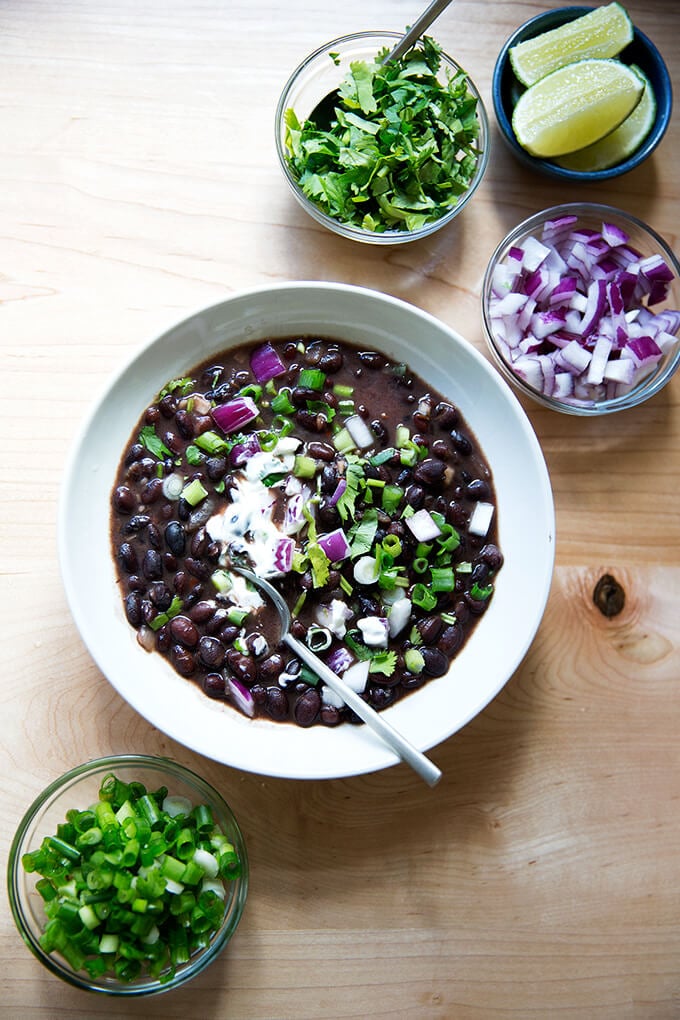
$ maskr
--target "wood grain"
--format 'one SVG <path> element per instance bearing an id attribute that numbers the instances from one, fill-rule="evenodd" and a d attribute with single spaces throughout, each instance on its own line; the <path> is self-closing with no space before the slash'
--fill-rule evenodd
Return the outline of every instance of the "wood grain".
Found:
<path id="1" fill-rule="evenodd" d="M 595 422 L 556 415 L 523 401 L 550 468 L 557 511 L 557 559 L 553 586 L 542 626 L 522 666 L 486 710 L 433 754 L 446 777 L 430 792 L 404 766 L 349 780 L 301 783 L 258 777 L 207 761 L 165 737 L 129 708 L 94 667 L 68 613 L 58 570 L 56 523 L 62 469 L 85 413 L 112 373 L 147 339 L 190 312 L 246 287 L 291 279 L 337 280 L 374 287 L 426 308 L 485 351 L 479 311 L 481 277 L 497 241 L 525 215 L 562 200 L 593 199 L 619 205 L 651 223 L 677 249 L 680 224 L 680 131 L 676 114 L 660 149 L 643 167 L 606 185 L 569 189 L 520 167 L 502 145 L 491 112 L 490 85 L 495 55 L 516 26 L 551 3 L 459 0 L 439 21 L 435 36 L 468 68 L 490 110 L 493 156 L 476 198 L 448 229 L 422 242 L 388 251 L 358 246 L 324 232 L 294 204 L 275 161 L 272 111 L 290 70 L 319 43 L 368 27 L 401 30 L 418 12 L 411 0 L 376 0 L 375 4 L 255 3 L 6 0 L 0 7 L 0 251 L 0 349 L 5 395 L 0 483 L 3 663 L 2 860 L 24 809 L 47 782 L 81 760 L 112 752 L 168 753 L 220 786 L 242 824 L 251 857 L 251 892 L 242 922 L 228 951 L 187 989 L 145 1002 L 98 1001 L 56 981 L 30 956 L 5 909 L 1 925 L 0 1015 L 11 1020 L 68 1020 L 79 1017 L 398 1018 L 457 1020 L 671 1020 L 680 1016 L 679 691 L 680 516 L 675 498 L 680 468 L 680 391 L 677 380 L 642 408 Z M 661 47 L 675 81 L 680 71 L 680 8 L 666 0 L 628 3 L 634 22 Z M 602 575 L 612 575 L 626 592 L 622 613 L 607 619 L 592 600 Z"/>

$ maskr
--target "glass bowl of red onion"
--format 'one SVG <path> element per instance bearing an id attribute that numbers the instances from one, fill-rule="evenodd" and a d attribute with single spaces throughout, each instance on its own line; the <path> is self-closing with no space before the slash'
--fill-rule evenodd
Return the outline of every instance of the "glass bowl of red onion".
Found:
<path id="1" fill-rule="evenodd" d="M 524 220 L 503 239 L 491 257 L 483 282 L 482 299 L 483 322 L 491 351 L 503 375 L 522 392 L 547 407 L 573 415 L 594 416 L 632 408 L 659 392 L 680 365 L 680 262 L 668 244 L 655 230 L 629 213 L 598 203 L 570 203 L 549 208 Z"/>

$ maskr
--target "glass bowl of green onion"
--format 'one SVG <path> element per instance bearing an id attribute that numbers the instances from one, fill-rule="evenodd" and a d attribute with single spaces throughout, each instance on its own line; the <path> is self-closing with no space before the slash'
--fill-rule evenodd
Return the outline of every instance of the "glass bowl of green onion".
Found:
<path id="1" fill-rule="evenodd" d="M 177 988 L 206 968 L 229 942 L 242 916 L 248 889 L 248 860 L 243 837 L 231 809 L 216 790 L 196 774 L 172 760 L 141 755 L 123 755 L 97 759 L 74 768 L 50 784 L 34 801 L 21 821 L 11 847 L 8 864 L 8 894 L 15 923 L 28 948 L 54 974 L 80 989 L 116 996 L 149 995 Z"/>
<path id="2" fill-rule="evenodd" d="M 317 222 L 343 237 L 367 243 L 392 245 L 422 239 L 450 223 L 463 209 L 482 180 L 489 157 L 489 124 L 479 92 L 468 75 L 431 37 L 424 37 L 397 61 L 385 60 L 400 38 L 396 32 L 370 31 L 340 37 L 314 50 L 293 72 L 280 95 L 275 118 L 275 139 L 281 167 L 295 198 Z"/>

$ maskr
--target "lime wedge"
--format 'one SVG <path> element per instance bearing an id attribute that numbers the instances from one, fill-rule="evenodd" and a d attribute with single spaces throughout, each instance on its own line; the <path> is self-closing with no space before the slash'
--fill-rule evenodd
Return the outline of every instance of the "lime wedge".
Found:
<path id="1" fill-rule="evenodd" d="M 527 88 L 548 74 L 574 61 L 591 58 L 609 58 L 615 56 L 633 40 L 633 25 L 625 9 L 618 2 L 612 2 L 559 27 L 517 44 L 509 49 L 509 60 L 516 76 Z"/>
<path id="2" fill-rule="evenodd" d="M 649 133 L 655 120 L 657 105 L 651 82 L 637 66 L 630 65 L 646 84 L 641 100 L 632 112 L 617 129 L 599 141 L 581 150 L 559 158 L 555 162 L 564 168 L 582 172 L 591 172 L 606 169 L 624 161 L 638 149 Z"/>
<path id="3" fill-rule="evenodd" d="M 520 145 L 533 155 L 546 158 L 560 156 L 582 149 L 607 135 L 619 126 L 638 104 L 644 91 L 644 83 L 631 68 L 615 60 L 591 59 L 574 62 L 553 72 L 525 91 L 516 104 L 512 119 L 513 130 Z"/>

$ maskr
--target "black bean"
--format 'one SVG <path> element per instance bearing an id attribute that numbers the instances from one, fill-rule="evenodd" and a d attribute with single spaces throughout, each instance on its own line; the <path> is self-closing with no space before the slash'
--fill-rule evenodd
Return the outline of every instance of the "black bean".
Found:
<path id="1" fill-rule="evenodd" d="M 205 466 L 208 478 L 213 481 L 219 481 L 226 473 L 228 469 L 228 462 L 226 457 L 220 456 L 215 456 L 206 459 Z"/>
<path id="2" fill-rule="evenodd" d="M 148 481 L 140 493 L 140 499 L 143 504 L 148 505 L 155 503 L 161 496 L 163 488 L 163 481 L 159 478 L 155 478 Z"/>
<path id="3" fill-rule="evenodd" d="M 324 431 L 328 424 L 328 420 L 325 414 L 301 409 L 297 411 L 295 416 L 298 424 L 306 430 L 312 432 L 319 433 Z"/>
<path id="4" fill-rule="evenodd" d="M 490 569 L 486 563 L 482 562 L 479 562 L 475 564 L 470 575 L 470 580 L 471 584 L 476 584 L 483 586 L 488 582 L 490 575 Z"/>
<path id="5" fill-rule="evenodd" d="M 197 628 L 188 616 L 182 615 L 177 615 L 170 620 L 169 625 L 170 630 L 175 640 L 184 646 L 190 648 L 194 648 L 198 644 L 199 638 L 199 633 Z"/>
<path id="6" fill-rule="evenodd" d="M 135 508 L 136 502 L 135 497 L 131 489 L 127 486 L 123 485 L 119 485 L 114 489 L 113 496 L 113 505 L 115 510 L 120 513 L 127 514 L 131 514 Z"/>
<path id="7" fill-rule="evenodd" d="M 465 598 L 471 614 L 475 616 L 479 616 L 485 612 L 489 603 L 489 599 L 477 599 L 467 592 Z"/>
<path id="8" fill-rule="evenodd" d="M 173 581 L 173 587 L 176 593 L 181 596 L 185 595 L 189 590 L 191 586 L 191 581 L 189 576 L 185 571 L 181 570 L 175 574 Z"/>
<path id="9" fill-rule="evenodd" d="M 132 481 L 139 481 L 145 478 L 155 477 L 156 471 L 156 466 L 158 461 L 148 457 L 144 457 L 131 465 L 127 472 L 127 477 Z"/>
<path id="10" fill-rule="evenodd" d="M 405 674 L 401 681 L 401 687 L 407 691 L 419 688 L 424 684 L 427 678 L 423 672 L 419 674 Z"/>
<path id="11" fill-rule="evenodd" d="M 168 653 L 172 645 L 172 638 L 167 624 L 161 627 L 156 633 L 156 649 L 163 654 Z"/>
<path id="12" fill-rule="evenodd" d="M 319 392 L 309 387 L 297 386 L 291 390 L 291 401 L 298 407 L 304 407 L 308 401 L 314 402 L 319 399 Z"/>
<path id="13" fill-rule="evenodd" d="M 148 592 L 149 598 L 158 611 L 163 612 L 169 608 L 173 599 L 173 595 L 167 585 L 162 581 L 154 581 L 149 586 Z"/>
<path id="14" fill-rule="evenodd" d="M 405 491 L 404 497 L 409 506 L 417 510 L 423 506 L 425 495 L 424 491 L 421 486 L 412 484 L 411 483 Z"/>
<path id="15" fill-rule="evenodd" d="M 249 655 L 245 655 L 234 648 L 230 648 L 226 653 L 226 657 L 229 667 L 237 678 L 249 685 L 255 682 L 257 678 L 257 664 L 254 658 Z"/>
<path id="16" fill-rule="evenodd" d="M 151 424 L 156 424 L 160 420 L 161 414 L 159 407 L 155 405 L 150 405 L 152 406 L 148 407 L 145 413 L 145 419 L 146 423 Z"/>
<path id="17" fill-rule="evenodd" d="M 211 672 L 204 675 L 201 679 L 201 686 L 204 693 L 209 697 L 219 699 L 224 697 L 226 688 L 225 678 L 219 673 L 215 672 Z"/>
<path id="18" fill-rule="evenodd" d="M 344 361 L 342 353 L 338 348 L 330 348 L 326 353 L 321 356 L 318 363 L 318 367 L 328 374 L 335 373 L 341 369 Z"/>
<path id="19" fill-rule="evenodd" d="M 424 660 L 424 670 L 427 675 L 435 677 L 442 676 L 448 671 L 449 663 L 447 656 L 438 648 L 424 647 L 421 653 Z"/>
<path id="20" fill-rule="evenodd" d="M 383 445 L 387 442 L 388 436 L 388 430 L 384 423 L 379 419 L 373 419 L 370 424 L 372 430 L 377 440 Z"/>
<path id="21" fill-rule="evenodd" d="M 309 688 L 297 699 L 294 709 L 294 717 L 297 724 L 303 727 L 309 727 L 315 722 L 318 716 L 321 705 L 321 699 L 318 691 L 314 688 Z"/>
<path id="22" fill-rule="evenodd" d="M 302 621 L 298 619 L 293 619 L 291 626 L 291 634 L 299 640 L 304 640 L 307 632 L 307 628 Z"/>
<path id="23" fill-rule="evenodd" d="M 335 466 L 327 465 L 322 469 L 321 476 L 321 482 L 320 487 L 322 492 L 328 494 L 333 494 L 338 484 L 339 476 Z"/>
<path id="24" fill-rule="evenodd" d="M 361 351 L 358 356 L 363 366 L 373 369 L 379 369 L 384 367 L 386 363 L 386 360 L 384 356 L 378 352 L 374 351 Z"/>
<path id="25" fill-rule="evenodd" d="M 228 623 L 217 631 L 217 635 L 225 645 L 230 645 L 235 641 L 239 634 L 239 628 L 231 623 Z"/>
<path id="26" fill-rule="evenodd" d="M 200 639 L 198 645 L 198 655 L 203 664 L 209 668 L 214 669 L 220 669 L 224 663 L 226 655 L 226 650 L 221 641 L 217 638 L 203 635 Z"/>
<path id="27" fill-rule="evenodd" d="M 185 440 L 190 441 L 194 436 L 195 432 L 193 420 L 189 412 L 183 409 L 179 409 L 175 416 L 175 423 L 180 436 Z"/>
<path id="28" fill-rule="evenodd" d="M 194 623 L 200 624 L 204 624 L 213 617 L 217 609 L 217 602 L 213 599 L 204 599 L 195 603 L 188 614 Z"/>
<path id="29" fill-rule="evenodd" d="M 188 521 L 192 512 L 192 508 L 190 503 L 185 498 L 180 496 L 177 502 L 177 515 L 181 521 Z"/>
<path id="30" fill-rule="evenodd" d="M 193 557 L 186 557 L 184 563 L 186 570 L 194 577 L 201 580 L 207 580 L 211 575 L 213 571 L 211 565 L 203 562 Z"/>
<path id="31" fill-rule="evenodd" d="M 467 484 L 466 489 L 466 494 L 470 499 L 477 500 L 485 500 L 489 498 L 490 494 L 490 488 L 488 483 L 482 479 L 474 479 Z"/>
<path id="32" fill-rule="evenodd" d="M 449 457 L 450 451 L 448 444 L 444 441 L 440 439 L 432 441 L 430 448 L 431 453 L 438 458 L 444 461 Z"/>
<path id="33" fill-rule="evenodd" d="M 418 630 L 425 645 L 431 645 L 435 644 L 443 628 L 443 622 L 440 616 L 433 615 L 420 620 L 417 625 Z"/>
<path id="34" fill-rule="evenodd" d="M 124 464 L 127 468 L 133 463 L 143 457 L 145 453 L 145 447 L 140 443 L 136 443 L 131 445 L 124 459 Z"/>
<path id="35" fill-rule="evenodd" d="M 503 556 L 498 546 L 492 543 L 488 543 L 482 547 L 479 553 L 480 559 L 487 564 L 490 570 L 494 572 L 500 569 L 503 563 Z"/>
<path id="36" fill-rule="evenodd" d="M 148 549 L 145 553 L 142 562 L 142 574 L 149 580 L 160 580 L 163 575 L 163 562 L 160 553 L 154 549 Z"/>
<path id="37" fill-rule="evenodd" d="M 251 689 L 251 694 L 256 705 L 261 707 L 265 704 L 267 696 L 267 691 L 265 686 L 260 683 L 255 683 Z"/>
<path id="38" fill-rule="evenodd" d="M 135 572 L 138 568 L 138 559 L 137 554 L 133 546 L 128 542 L 123 542 L 119 547 L 118 552 L 118 556 L 122 567 L 130 573 Z"/>
<path id="39" fill-rule="evenodd" d="M 421 485 L 425 485 L 431 488 L 441 486 L 444 482 L 446 470 L 445 464 L 439 459 L 428 457 L 418 464 L 413 471 L 413 479 Z"/>
<path id="40" fill-rule="evenodd" d="M 396 690 L 384 686 L 379 686 L 370 688 L 368 699 L 374 708 L 381 710 L 393 703 L 396 697 Z"/>
<path id="41" fill-rule="evenodd" d="M 148 527 L 147 532 L 147 537 L 151 546 L 155 549 L 160 549 L 162 542 L 160 531 L 155 523 L 151 522 Z"/>
<path id="42" fill-rule="evenodd" d="M 186 677 L 191 676 L 195 672 L 196 666 L 194 655 L 180 644 L 172 645 L 171 652 L 171 656 L 173 664 L 178 673 Z"/>
<path id="43" fill-rule="evenodd" d="M 146 581 L 136 574 L 130 574 L 127 580 L 127 585 L 129 592 L 138 591 L 142 592 L 146 590 Z"/>
<path id="44" fill-rule="evenodd" d="M 207 431 L 211 430 L 214 426 L 214 419 L 209 415 L 194 414 L 193 421 L 195 435 L 200 435 Z"/>
<path id="45" fill-rule="evenodd" d="M 450 430 L 458 423 L 458 412 L 454 406 L 447 402 L 439 402 L 435 407 L 432 414 L 432 419 L 443 428 Z"/>
<path id="46" fill-rule="evenodd" d="M 125 601 L 125 610 L 128 621 L 133 627 L 139 627 L 142 622 L 142 602 L 141 593 L 134 591 L 126 596 Z"/>
<path id="47" fill-rule="evenodd" d="M 462 627 L 459 623 L 447 625 L 440 635 L 436 646 L 448 657 L 452 657 L 460 648 L 464 639 L 464 631 Z"/>
<path id="48" fill-rule="evenodd" d="M 320 721 L 327 726 L 337 726 L 341 721 L 341 715 L 340 710 L 333 706 L 327 705 L 323 705 L 320 711 Z"/>
<path id="49" fill-rule="evenodd" d="M 458 500 L 453 500 L 448 503 L 446 510 L 446 520 L 452 525 L 457 528 L 463 528 L 467 525 L 468 515 L 466 509 Z"/>
<path id="50" fill-rule="evenodd" d="M 429 416 L 418 410 L 412 413 L 412 418 L 413 424 L 422 432 L 428 432 L 430 423 Z M 426 445 L 422 443 L 418 445 Z"/>
<path id="51" fill-rule="evenodd" d="M 258 677 L 264 682 L 270 682 L 276 680 L 283 670 L 284 666 L 283 656 L 279 652 L 275 652 L 258 662 Z"/>
<path id="52" fill-rule="evenodd" d="M 181 556 L 185 553 L 186 540 L 186 536 L 184 528 L 181 523 L 174 521 L 170 521 L 167 526 L 164 533 L 165 541 L 168 548 L 175 556 Z"/>
<path id="53" fill-rule="evenodd" d="M 265 708 L 270 717 L 275 720 L 280 721 L 286 718 L 288 714 L 288 702 L 284 691 L 278 687 L 270 686 L 267 690 Z"/>
<path id="54" fill-rule="evenodd" d="M 159 401 L 159 409 L 164 418 L 171 419 L 177 411 L 177 398 L 172 394 L 167 394 Z"/>
<path id="55" fill-rule="evenodd" d="M 469 456 L 472 452 L 473 448 L 471 440 L 462 432 L 459 430 L 453 430 L 450 434 L 454 449 L 463 456 Z"/>
<path id="56" fill-rule="evenodd" d="M 330 462 L 335 459 L 337 452 L 331 444 L 320 441 L 312 440 L 307 444 L 307 452 L 312 458 L 319 459 L 323 461 Z"/>
<path id="57" fill-rule="evenodd" d="M 190 546 L 192 557 L 201 557 L 204 553 L 209 540 L 209 539 L 204 527 L 202 527 L 192 535 Z"/>

